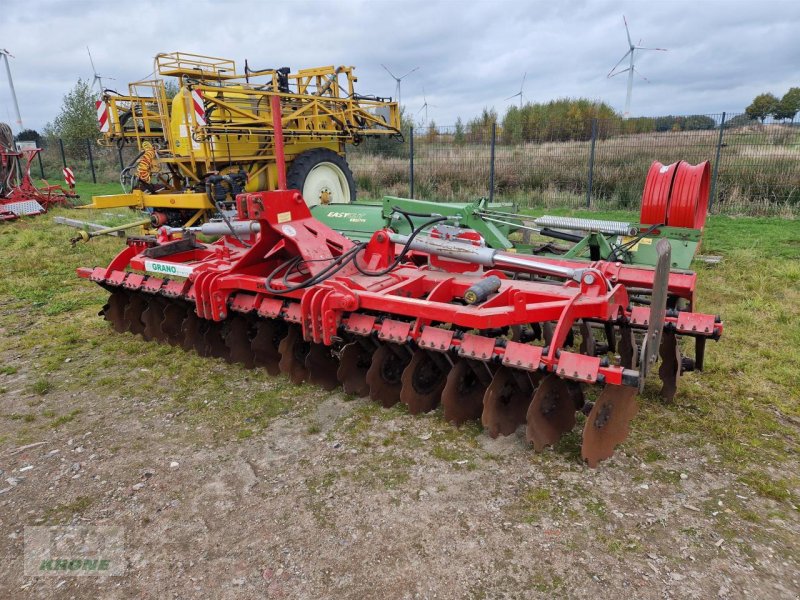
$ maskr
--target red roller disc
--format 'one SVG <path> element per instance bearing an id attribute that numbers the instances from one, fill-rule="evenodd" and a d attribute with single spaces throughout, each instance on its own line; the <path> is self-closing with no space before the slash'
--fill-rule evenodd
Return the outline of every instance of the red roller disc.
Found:
<path id="1" fill-rule="evenodd" d="M 640 220 L 642 224 L 666 224 L 668 206 L 673 178 L 679 162 L 667 166 L 655 160 L 649 169 L 644 188 L 641 205 Z"/>
<path id="2" fill-rule="evenodd" d="M 670 198 L 666 224 L 672 227 L 682 227 L 698 229 L 703 229 L 707 214 L 710 184 L 710 166 L 708 160 L 697 165 L 681 162 L 677 170 Z"/>

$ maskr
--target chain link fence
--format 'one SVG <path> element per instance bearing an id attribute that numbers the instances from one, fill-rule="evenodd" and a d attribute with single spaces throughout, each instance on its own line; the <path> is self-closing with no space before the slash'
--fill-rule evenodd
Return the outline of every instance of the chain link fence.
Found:
<path id="1" fill-rule="evenodd" d="M 373 139 L 356 146 L 348 146 L 347 157 L 356 181 L 359 199 L 376 199 L 388 194 L 444 201 L 462 201 L 486 196 L 498 201 L 512 201 L 522 207 L 582 207 L 638 209 L 647 170 L 654 159 L 666 164 L 682 159 L 694 164 L 708 159 L 712 165 L 712 212 L 731 214 L 797 214 L 800 210 L 800 123 L 753 123 L 745 115 L 715 115 L 579 122 L 548 122 L 537 127 L 514 131 L 504 130 L 499 126 L 414 128 L 405 132 L 404 141 Z M 63 178 L 62 167 L 69 166 L 79 181 L 118 182 L 121 168 L 134 162 L 138 154 L 136 146 L 104 147 L 89 139 L 68 142 L 50 139 L 32 168 L 32 174 L 54 182 Z"/>
<path id="2" fill-rule="evenodd" d="M 382 141 L 380 145 L 369 142 L 348 149 L 348 161 L 354 172 L 360 196 L 374 198 L 387 194 L 448 201 L 489 197 L 498 201 L 510 200 L 523 207 L 584 207 L 638 209 L 646 174 L 654 159 L 667 164 L 683 159 L 693 164 L 709 160 L 712 166 L 712 212 L 731 214 L 796 214 L 800 209 L 800 123 L 753 123 L 744 115 L 721 114 L 622 120 L 594 120 L 581 127 L 569 122 L 551 122 L 535 129 L 512 133 L 491 125 L 474 131 L 451 127 L 414 128 L 406 132 L 405 141 L 391 146 Z"/>

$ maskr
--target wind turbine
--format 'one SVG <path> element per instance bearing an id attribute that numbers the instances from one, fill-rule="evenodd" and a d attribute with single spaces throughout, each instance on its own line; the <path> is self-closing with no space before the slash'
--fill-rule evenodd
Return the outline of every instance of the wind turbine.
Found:
<path id="1" fill-rule="evenodd" d="M 428 122 L 428 107 L 438 107 L 435 105 L 429 105 L 426 98 L 425 89 L 423 85 L 423 98 L 424 102 L 423 104 L 417 113 L 418 114 L 424 110 L 425 112 L 425 124 L 429 123 Z"/>
<path id="2" fill-rule="evenodd" d="M 4 49 L 0 49 L 0 53 L 5 61 L 5 65 L 9 86 L 15 108 L 17 120 L 16 121 L 21 131 L 24 125 L 23 124 L 13 82 L 8 59 L 9 57 L 14 58 L 14 56 L 10 54 L 8 50 Z"/>
<path id="3" fill-rule="evenodd" d="M 632 42 L 626 18 L 623 14 L 623 19 L 625 26 L 629 49 L 612 69 L 606 77 L 610 78 L 625 72 L 628 72 L 627 92 L 625 105 L 624 118 L 630 117 L 630 109 L 633 84 L 633 78 L 634 72 L 648 82 L 650 81 L 635 69 L 634 58 L 636 50 L 666 51 L 668 49 L 644 47 L 640 45 L 634 45 Z M 626 69 L 616 70 L 623 62 L 629 56 L 629 65 Z M 639 44 L 642 44 L 640 39 Z"/>
<path id="4" fill-rule="evenodd" d="M 92 56 L 88 46 L 87 47 L 87 52 L 89 56 L 91 65 L 93 73 L 93 79 L 92 84 L 90 89 L 94 89 L 94 86 L 97 82 L 99 85 L 99 91 L 102 93 L 104 89 L 102 78 L 96 71 Z M 106 77 L 108 79 L 114 80 L 114 78 Z"/>
<path id="5" fill-rule="evenodd" d="M 504 99 L 505 102 L 513 98 L 519 97 L 520 101 L 520 108 L 522 108 L 523 100 L 523 94 L 524 86 L 527 74 L 526 71 L 523 76 L 519 92 L 509 97 Z"/>
<path id="6" fill-rule="evenodd" d="M 396 91 L 398 106 L 402 105 L 401 104 L 401 80 L 419 69 L 421 67 L 416 67 L 400 77 L 395 76 L 384 64 L 380 64 L 387 72 L 396 82 Z"/>

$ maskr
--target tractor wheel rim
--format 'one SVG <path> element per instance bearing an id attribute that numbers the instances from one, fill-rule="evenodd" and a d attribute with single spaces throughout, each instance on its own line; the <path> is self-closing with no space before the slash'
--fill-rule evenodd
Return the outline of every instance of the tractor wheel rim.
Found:
<path id="1" fill-rule="evenodd" d="M 303 185 L 302 195 L 309 207 L 321 204 L 340 203 L 349 203 L 351 196 L 350 186 L 344 173 L 338 166 L 330 162 L 321 162 L 313 167 L 308 174 Z"/>

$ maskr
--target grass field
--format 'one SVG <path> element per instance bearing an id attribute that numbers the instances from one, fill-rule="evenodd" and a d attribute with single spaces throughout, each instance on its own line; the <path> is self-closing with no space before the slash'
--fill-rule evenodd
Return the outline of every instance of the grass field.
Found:
<path id="1" fill-rule="evenodd" d="M 185 453 L 204 452 L 228 456 L 257 445 L 277 443 L 287 422 L 306 430 L 299 435 L 352 446 L 359 451 L 328 471 L 319 471 L 317 459 L 301 465 L 307 471 L 302 496 L 316 527 L 336 529 L 331 490 L 364 503 L 368 489 L 379 498 L 412 491 L 423 464 L 432 473 L 446 468 L 448 481 L 494 481 L 497 467 L 505 472 L 522 461 L 525 471 L 504 477 L 540 477 L 538 486 L 496 492 L 506 503 L 502 519 L 520 525 L 573 518 L 558 498 L 588 493 L 578 484 L 587 472 L 579 462 L 577 434 L 568 435 L 551 454 L 535 455 L 520 447 L 493 446 L 477 426 L 456 429 L 427 416 L 414 420 L 400 407 L 384 411 L 365 400 L 346 399 L 352 414 L 327 421 L 316 408 L 336 397 L 307 385 L 293 386 L 285 380 L 114 332 L 96 315 L 108 295 L 97 286 L 75 276 L 75 267 L 105 265 L 122 246 L 118 238 L 104 238 L 70 248 L 72 230 L 53 224 L 52 217 L 60 214 L 102 223 L 118 223 L 130 216 L 125 212 L 56 210 L 43 216 L 0 225 L 0 338 L 0 447 L 4 452 L 27 444 L 105 430 L 114 455 L 132 453 L 145 467 L 150 444 L 183 445 Z M 800 475 L 800 228 L 795 220 L 711 216 L 708 222 L 702 252 L 724 256 L 720 265 L 695 264 L 699 274 L 698 311 L 720 313 L 725 323 L 723 338 L 707 348 L 705 373 L 690 373 L 681 380 L 675 404 L 665 405 L 658 400 L 658 381 L 649 381 L 629 437 L 615 460 L 602 465 L 597 477 L 608 477 L 624 486 L 613 493 L 633 494 L 645 478 L 665 486 L 681 486 L 680 472 L 700 482 L 708 471 L 742 492 L 747 489 L 757 500 L 741 501 L 730 491 L 721 518 L 714 498 L 687 502 L 724 540 L 745 539 L 735 560 L 749 565 L 745 545 L 770 544 L 789 568 L 800 561 L 793 533 L 800 519 Z M 620 565 L 633 560 L 647 561 L 647 543 L 672 545 L 678 562 L 680 541 L 656 542 L 641 530 L 631 530 L 634 538 L 617 538 L 610 528 L 615 507 L 593 497 L 576 510 L 598 532 L 597 540 Z M 28 519 L 67 521 L 77 515 L 97 520 L 107 497 L 87 489 L 69 494 L 55 509 L 39 509 L 31 496 Z M 137 422 L 141 417 L 158 429 L 167 418 L 180 424 L 156 442 L 135 442 L 116 420 Z M 547 597 L 563 587 L 563 574 L 528 583 Z M 636 217 L 626 212 L 557 211 L 564 214 L 625 219 Z M 79 185 L 81 196 L 116 192 L 116 185 Z M 430 443 L 403 434 L 407 427 L 429 431 Z M 176 499 L 191 497 L 200 480 L 173 492 Z M 563 551 L 577 552 L 583 539 L 576 532 Z M 129 526 L 144 532 L 147 522 L 136 516 Z M 477 584 L 461 597 L 483 597 Z M 283 477 L 297 469 L 297 462 L 284 467 Z M 497 448 L 514 456 L 504 463 Z M 559 473 L 564 470 L 578 478 L 564 480 Z M 416 546 L 409 540 L 398 556 Z M 679 535 L 691 538 L 694 524 Z M 499 573 L 510 566 L 492 562 Z M 496 465 L 482 476 L 486 464 Z M 116 481 L 113 472 L 101 476 Z"/>

